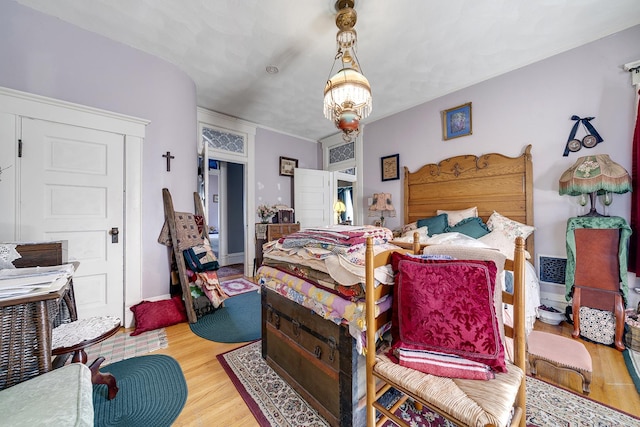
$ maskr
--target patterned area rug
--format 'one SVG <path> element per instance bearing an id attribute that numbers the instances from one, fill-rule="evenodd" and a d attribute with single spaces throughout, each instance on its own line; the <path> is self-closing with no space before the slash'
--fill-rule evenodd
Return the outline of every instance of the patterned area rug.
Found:
<path id="1" fill-rule="evenodd" d="M 259 288 L 259 286 L 252 282 L 244 278 L 234 278 L 236 279 L 231 279 L 221 282 L 219 282 L 222 289 L 228 296 L 233 296 L 252 291 L 257 291 Z"/>
<path id="2" fill-rule="evenodd" d="M 261 357 L 261 340 L 217 356 L 220 362 L 261 426 L 325 426 L 329 425 L 293 389 L 272 370 Z M 527 427 L 587 426 L 640 426 L 640 419 L 618 411 L 589 399 L 533 378 L 527 376 Z M 444 426 L 449 427 L 455 425 L 428 411 L 417 412 L 411 403 L 405 403 L 395 412 L 414 426 Z M 384 426 L 392 425 L 388 421 Z"/>
<path id="3" fill-rule="evenodd" d="M 101 366 L 120 361 L 126 359 L 146 354 L 159 349 L 168 347 L 168 343 L 165 328 L 145 332 L 136 336 L 130 336 L 130 331 L 121 331 L 110 338 L 97 345 L 91 347 L 87 349 L 88 361 L 91 362 L 101 355 L 105 360 Z"/>
<path id="4" fill-rule="evenodd" d="M 231 276 L 244 275 L 244 264 L 233 264 L 220 267 L 217 271 L 218 278 L 220 279 Z"/>
<path id="5" fill-rule="evenodd" d="M 640 352 L 631 349 L 627 347 L 623 352 L 625 363 L 636 388 L 637 392 L 640 393 Z"/>

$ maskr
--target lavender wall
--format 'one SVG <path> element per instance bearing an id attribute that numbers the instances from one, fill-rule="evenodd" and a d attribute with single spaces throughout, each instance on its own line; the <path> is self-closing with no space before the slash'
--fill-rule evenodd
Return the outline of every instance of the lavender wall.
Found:
<path id="1" fill-rule="evenodd" d="M 393 194 L 398 215 L 386 224 L 393 229 L 403 222 L 402 180 L 380 182 L 380 157 L 400 153 L 400 165 L 414 171 L 421 165 L 456 155 L 498 152 L 517 157 L 527 144 L 532 144 L 534 179 L 535 248 L 538 254 L 565 256 L 565 231 L 567 218 L 585 213 L 588 207 L 582 208 L 574 197 L 558 195 L 558 180 L 563 171 L 572 165 L 579 156 L 606 152 L 613 159 L 631 172 L 631 144 L 635 115 L 635 93 L 629 73 L 622 70 L 623 64 L 640 59 L 640 25 L 627 30 L 440 98 L 365 126 L 364 133 L 364 197 L 371 197 L 371 193 L 383 191 Z M 594 148 L 581 150 L 566 157 L 562 155 L 573 122 L 569 119 L 574 114 L 581 117 L 596 116 L 592 123 L 605 140 Z M 473 135 L 443 141 L 440 111 L 472 101 Z M 629 219 L 630 195 L 615 195 L 613 203 L 606 213 Z M 585 136 L 584 130 L 580 130 L 579 137 Z M 602 213 L 602 204 L 597 208 Z"/>
<path id="2" fill-rule="evenodd" d="M 72 102 L 150 120 L 143 145 L 142 238 L 143 269 L 142 298 L 168 294 L 168 272 L 167 249 L 156 241 L 164 219 L 161 189 L 167 187 L 172 193 L 176 210 L 193 211 L 193 192 L 196 187 L 197 166 L 196 141 L 196 96 L 194 82 L 177 67 L 162 60 L 66 23 L 56 18 L 42 14 L 11 1 L 1 1 L 0 8 L 0 86 Z M 160 156 L 170 150 L 175 157 L 171 163 L 171 172 L 167 172 L 165 159 Z"/>
<path id="3" fill-rule="evenodd" d="M 256 206 L 263 204 L 280 204 L 292 206 L 293 201 L 292 197 L 293 177 L 279 176 L 279 156 L 298 159 L 298 168 L 313 169 L 321 169 L 321 163 L 322 157 L 320 144 L 262 128 L 257 128 L 255 149 L 256 155 L 255 171 L 256 175 L 255 200 Z M 258 216 L 254 215 L 255 220 L 259 221 Z"/>

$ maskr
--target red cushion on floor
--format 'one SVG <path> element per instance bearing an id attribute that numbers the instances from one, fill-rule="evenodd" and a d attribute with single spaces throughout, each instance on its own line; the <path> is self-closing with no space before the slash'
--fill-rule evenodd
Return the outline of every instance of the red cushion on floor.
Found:
<path id="1" fill-rule="evenodd" d="M 175 296 L 168 300 L 154 301 L 143 301 L 135 305 L 130 308 L 134 314 L 135 324 L 135 330 L 129 335 L 134 336 L 147 331 L 153 330 L 187 321 L 186 310 L 180 296 Z"/>

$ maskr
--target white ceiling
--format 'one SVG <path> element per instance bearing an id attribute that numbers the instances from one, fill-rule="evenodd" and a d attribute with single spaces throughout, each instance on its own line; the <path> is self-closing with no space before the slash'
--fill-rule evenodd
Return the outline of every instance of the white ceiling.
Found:
<path id="1" fill-rule="evenodd" d="M 183 70 L 195 81 L 199 106 L 297 136 L 317 140 L 337 132 L 332 123 L 324 118 L 322 110 L 323 90 L 333 63 L 336 35 L 334 0 L 17 0 L 22 4 L 167 60 Z M 373 93 L 373 113 L 363 123 L 367 123 L 630 27 L 640 23 L 640 0 L 356 0 L 358 43 L 358 56 L 363 73 L 370 81 Z M 276 75 L 266 74 L 265 66 L 276 65 L 281 71 Z"/>

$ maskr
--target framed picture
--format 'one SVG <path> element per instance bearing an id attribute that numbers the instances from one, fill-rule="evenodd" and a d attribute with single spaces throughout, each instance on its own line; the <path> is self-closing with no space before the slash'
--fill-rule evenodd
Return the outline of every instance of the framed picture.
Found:
<path id="1" fill-rule="evenodd" d="M 289 223 L 293 223 L 293 210 L 279 210 L 276 216 L 277 220 L 278 223 L 282 223 L 285 224 Z"/>
<path id="2" fill-rule="evenodd" d="M 294 170 L 298 165 L 298 160 L 296 159 L 284 157 L 280 156 L 279 167 L 279 175 L 284 176 L 294 176 Z"/>
<path id="3" fill-rule="evenodd" d="M 213 201 L 214 203 L 218 203 L 219 201 L 219 196 L 218 194 L 214 194 L 213 197 Z"/>
<path id="4" fill-rule="evenodd" d="M 396 180 L 399 179 L 399 154 L 381 157 L 381 175 L 382 181 Z"/>
<path id="5" fill-rule="evenodd" d="M 443 139 L 447 140 L 472 134 L 472 103 L 471 102 L 443 111 L 442 115 L 443 125 Z"/>

